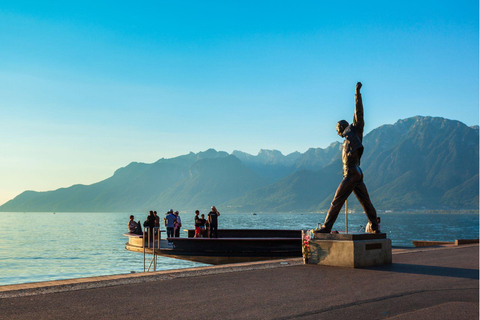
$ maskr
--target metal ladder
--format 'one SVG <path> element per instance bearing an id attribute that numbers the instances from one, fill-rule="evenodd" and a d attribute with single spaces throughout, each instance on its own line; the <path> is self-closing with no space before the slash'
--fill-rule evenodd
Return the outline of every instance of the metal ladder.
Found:
<path id="1" fill-rule="evenodd" d="M 148 227 L 144 227 L 143 230 L 143 272 L 149 272 L 153 264 L 153 271 L 156 271 L 157 263 L 157 254 L 155 253 L 155 249 L 161 249 L 160 248 L 161 233 L 159 227 L 155 227 L 152 229 Z M 147 270 L 146 266 L 146 251 L 147 247 L 152 250 L 152 258 Z M 151 231 L 151 230 L 153 230 L 153 235 Z M 155 238 L 155 232 L 157 235 Z M 158 244 L 158 248 L 157 248 L 156 244 Z"/>

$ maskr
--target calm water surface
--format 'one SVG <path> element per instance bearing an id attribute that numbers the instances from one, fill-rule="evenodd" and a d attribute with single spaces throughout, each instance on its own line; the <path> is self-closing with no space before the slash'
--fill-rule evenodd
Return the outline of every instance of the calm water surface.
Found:
<path id="1" fill-rule="evenodd" d="M 125 251 L 127 224 L 130 214 L 114 213 L 0 213 L 0 223 L 3 227 L 3 231 L 0 235 L 0 285 L 127 273 L 143 271 L 142 254 Z M 456 239 L 479 238 L 479 214 L 424 214 L 390 213 L 378 215 L 382 218 L 381 228 L 392 241 L 393 246 L 412 246 L 411 240 L 427 240 L 452 241 Z M 323 222 L 325 214 L 312 213 L 296 214 L 233 214 L 223 213 L 219 218 L 219 227 L 234 229 L 250 228 L 261 229 L 314 229 L 318 222 Z M 168 258 L 160 257 L 158 269 L 173 269 L 203 266 L 203 264 Z M 349 232 L 360 231 L 366 223 L 365 214 L 349 214 Z M 184 228 L 193 229 L 193 213 L 181 214 Z M 344 215 L 340 215 L 334 227 L 338 230 L 345 230 Z M 136 220 L 145 220 L 146 214 L 135 214 Z"/>

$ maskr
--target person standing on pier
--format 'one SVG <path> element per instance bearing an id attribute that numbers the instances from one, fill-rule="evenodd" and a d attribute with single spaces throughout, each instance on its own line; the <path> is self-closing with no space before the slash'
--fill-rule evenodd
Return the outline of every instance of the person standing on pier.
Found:
<path id="1" fill-rule="evenodd" d="M 212 205 L 211 210 L 208 215 L 208 222 L 209 226 L 208 237 L 211 238 L 217 238 L 218 236 L 217 227 L 218 229 L 218 219 L 217 219 L 220 214 L 214 205 L 213 207 Z"/>
<path id="2" fill-rule="evenodd" d="M 176 237 L 180 237 L 180 229 L 182 226 L 181 219 L 179 215 L 179 211 L 175 211 L 174 216 L 175 214 L 176 219 L 175 221 L 174 232 L 174 236 Z"/>
<path id="3" fill-rule="evenodd" d="M 155 227 L 158 228 L 160 227 L 160 221 L 159 223 L 160 219 L 158 215 L 157 216 L 157 211 L 155 211 L 153 212 L 155 219 Z"/>
<path id="4" fill-rule="evenodd" d="M 196 210 L 195 213 L 194 221 L 195 233 L 194 237 L 196 238 L 201 236 L 200 221 L 200 216 L 199 218 L 200 211 L 198 210 Z"/>
<path id="5" fill-rule="evenodd" d="M 155 217 L 153 211 L 149 211 L 149 215 L 147 217 L 146 221 L 144 223 L 144 227 L 148 227 L 150 231 L 151 234 L 153 234 L 153 229 L 155 226 Z"/>
<path id="6" fill-rule="evenodd" d="M 360 91 L 362 85 L 359 81 L 356 86 L 355 103 L 355 111 L 353 121 L 351 125 L 345 120 L 341 120 L 337 123 L 336 128 L 338 135 L 346 139 L 343 144 L 342 156 L 343 168 L 343 179 L 337 189 L 324 223 L 322 227 L 315 232 L 324 233 L 330 233 L 335 222 L 342 207 L 349 195 L 353 192 L 364 209 L 367 217 L 372 229 L 372 233 L 379 233 L 377 222 L 377 216 L 376 211 L 370 199 L 366 186 L 363 181 L 363 173 L 360 167 L 360 160 L 364 150 L 363 142 L 364 120 L 364 112 L 362 98 Z"/>
<path id="7" fill-rule="evenodd" d="M 200 229 L 200 233 L 201 237 L 205 238 L 207 236 L 206 231 L 206 224 L 207 222 L 205 218 L 204 214 L 201 214 L 201 216 L 199 220 L 198 219 Z"/>
<path id="8" fill-rule="evenodd" d="M 167 213 L 166 217 L 164 218 L 165 224 L 167 231 L 167 238 L 175 237 L 174 236 L 174 230 L 176 219 L 175 214 L 174 216 L 173 211 L 171 208 Z"/>

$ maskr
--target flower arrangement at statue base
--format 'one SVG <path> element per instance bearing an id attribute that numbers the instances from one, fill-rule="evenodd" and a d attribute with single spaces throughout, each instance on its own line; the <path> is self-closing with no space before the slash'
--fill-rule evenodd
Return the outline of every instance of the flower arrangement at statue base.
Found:
<path id="1" fill-rule="evenodd" d="M 309 263 L 310 251 L 310 246 L 309 242 L 312 238 L 313 240 L 313 234 L 314 230 L 302 230 L 302 248 L 303 262 L 304 264 L 308 264 Z"/>

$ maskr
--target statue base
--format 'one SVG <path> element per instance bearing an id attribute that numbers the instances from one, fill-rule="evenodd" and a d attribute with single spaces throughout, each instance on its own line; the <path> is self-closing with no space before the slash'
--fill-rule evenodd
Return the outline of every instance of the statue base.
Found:
<path id="1" fill-rule="evenodd" d="M 391 240 L 386 238 L 386 234 L 369 234 L 365 233 L 351 234 L 331 234 L 315 233 L 314 238 L 309 241 L 310 253 L 308 263 L 313 264 L 354 268 L 365 267 L 392 263 L 392 251 Z"/>

